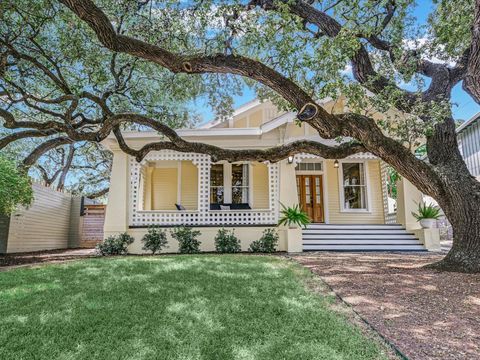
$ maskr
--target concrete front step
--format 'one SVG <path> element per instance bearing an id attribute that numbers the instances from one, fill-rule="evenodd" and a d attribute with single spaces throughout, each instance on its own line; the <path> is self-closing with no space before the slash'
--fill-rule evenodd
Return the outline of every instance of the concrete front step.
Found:
<path id="1" fill-rule="evenodd" d="M 401 234 L 365 234 L 361 233 L 351 234 L 315 234 L 303 233 L 302 235 L 303 239 L 327 239 L 331 238 L 340 239 L 349 239 L 351 238 L 362 239 L 417 239 L 412 235 L 407 233 Z"/>
<path id="2" fill-rule="evenodd" d="M 427 251 L 422 245 L 304 245 L 303 247 L 304 251 Z"/>
<path id="3" fill-rule="evenodd" d="M 348 239 L 332 239 L 334 238 L 320 240 L 314 239 L 305 239 L 304 237 L 303 242 L 304 245 L 324 245 L 347 244 L 352 244 L 359 245 L 363 244 L 382 245 L 420 245 L 419 241 L 416 239 L 391 239 L 393 240 L 385 239 L 354 239 L 356 238 Z"/>
<path id="4" fill-rule="evenodd" d="M 412 233 L 408 233 L 401 225 L 397 224 L 390 225 L 378 224 L 312 224 L 302 230 L 303 247 L 304 251 L 425 251 L 424 247 Z"/>

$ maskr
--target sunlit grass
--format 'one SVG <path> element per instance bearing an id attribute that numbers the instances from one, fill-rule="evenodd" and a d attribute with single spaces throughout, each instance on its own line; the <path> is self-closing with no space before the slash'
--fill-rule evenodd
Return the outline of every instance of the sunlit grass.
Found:
<path id="1" fill-rule="evenodd" d="M 330 307 L 331 297 L 311 293 L 304 285 L 310 274 L 292 262 L 273 257 L 234 255 L 230 256 L 201 255 L 193 256 L 132 257 L 92 259 L 66 264 L 0 272 L 0 359 L 263 359 L 371 359 L 384 358 L 378 345 L 362 335 L 360 331 Z"/>

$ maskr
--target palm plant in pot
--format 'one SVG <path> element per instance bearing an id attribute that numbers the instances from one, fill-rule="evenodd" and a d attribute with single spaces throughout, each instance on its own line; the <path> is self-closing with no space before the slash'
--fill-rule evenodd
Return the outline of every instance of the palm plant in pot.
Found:
<path id="1" fill-rule="evenodd" d="M 412 214 L 419 222 L 422 228 L 432 228 L 436 220 L 441 216 L 440 212 L 441 212 L 440 208 L 432 204 L 426 205 L 428 204 L 418 204 L 418 212 L 412 212 Z"/>
<path id="2" fill-rule="evenodd" d="M 282 208 L 280 213 L 281 215 L 279 221 L 279 225 L 284 225 L 290 228 L 302 227 L 306 227 L 311 221 L 307 213 L 302 210 L 298 204 L 291 207 L 287 207 L 281 204 Z"/>

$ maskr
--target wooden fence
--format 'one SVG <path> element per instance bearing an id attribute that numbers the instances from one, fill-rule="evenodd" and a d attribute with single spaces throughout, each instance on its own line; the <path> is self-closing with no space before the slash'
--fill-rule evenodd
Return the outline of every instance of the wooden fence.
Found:
<path id="1" fill-rule="evenodd" d="M 79 247 L 88 248 L 95 247 L 95 245 L 103 240 L 103 228 L 105 219 L 105 215 L 106 205 L 84 205 L 81 215 L 81 232 L 79 244 Z"/>

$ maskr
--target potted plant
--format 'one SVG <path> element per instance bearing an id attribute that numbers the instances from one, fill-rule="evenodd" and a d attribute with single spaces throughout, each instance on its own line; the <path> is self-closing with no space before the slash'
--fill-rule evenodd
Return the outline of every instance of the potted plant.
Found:
<path id="1" fill-rule="evenodd" d="M 291 207 L 287 207 L 281 204 L 282 208 L 280 214 L 279 225 L 283 225 L 287 227 L 286 231 L 287 247 L 287 251 L 290 253 L 295 253 L 302 252 L 303 248 L 302 237 L 302 228 L 306 227 L 311 221 L 307 213 L 301 210 L 300 206 L 298 204 Z"/>
<path id="2" fill-rule="evenodd" d="M 282 208 L 281 212 L 281 216 L 279 220 L 279 225 L 284 225 L 290 228 L 303 227 L 305 228 L 311 221 L 307 213 L 302 210 L 298 204 L 291 207 L 286 207 L 281 203 Z"/>
<path id="3" fill-rule="evenodd" d="M 440 208 L 434 205 L 430 204 L 429 205 L 423 204 L 418 204 L 418 213 L 412 212 L 412 215 L 418 220 L 423 229 L 432 228 L 435 222 L 440 216 Z"/>

